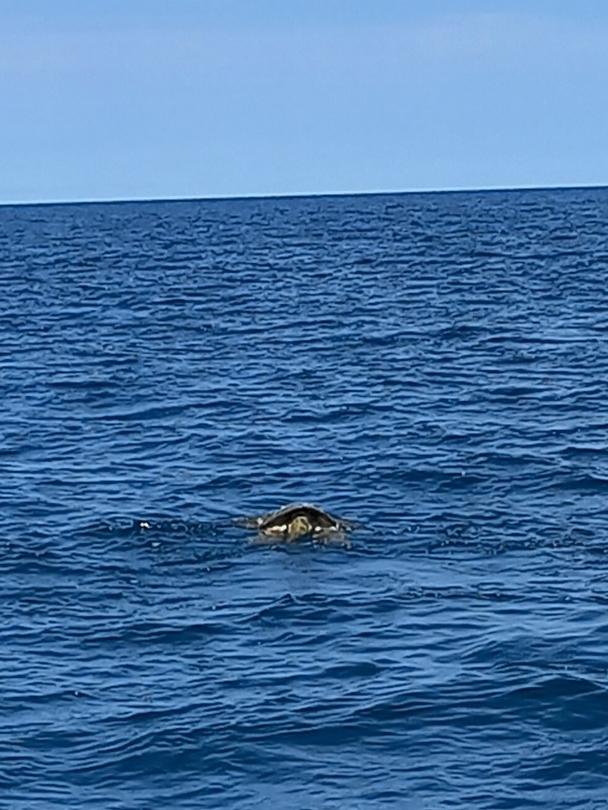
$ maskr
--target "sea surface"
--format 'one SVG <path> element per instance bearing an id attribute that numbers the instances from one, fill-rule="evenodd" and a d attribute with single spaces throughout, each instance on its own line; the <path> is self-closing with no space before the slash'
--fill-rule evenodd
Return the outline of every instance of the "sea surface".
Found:
<path id="1" fill-rule="evenodd" d="M 0 805 L 8 810 L 207 810 L 505 810 L 608 809 L 608 189 L 583 189 L 7 207 L 0 208 Z M 347 545 L 264 544 L 230 521 L 299 500 L 311 501 L 360 524 Z"/>

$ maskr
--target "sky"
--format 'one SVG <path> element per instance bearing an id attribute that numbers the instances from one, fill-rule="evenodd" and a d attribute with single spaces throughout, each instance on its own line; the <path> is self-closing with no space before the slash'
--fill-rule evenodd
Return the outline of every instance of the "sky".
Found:
<path id="1" fill-rule="evenodd" d="M 608 3 L 601 0 L 169 0 L 0 0 L 0 202 L 196 197 L 608 184 Z"/>

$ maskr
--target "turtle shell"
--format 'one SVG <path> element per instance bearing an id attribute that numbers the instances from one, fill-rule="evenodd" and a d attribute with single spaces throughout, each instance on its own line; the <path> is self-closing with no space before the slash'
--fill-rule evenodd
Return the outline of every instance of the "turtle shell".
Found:
<path id="1" fill-rule="evenodd" d="M 338 531 L 354 529 L 357 524 L 336 517 L 315 505 L 307 503 L 292 503 L 273 511 L 257 516 L 235 518 L 233 522 L 237 525 L 246 528 L 265 530 L 281 530 L 281 526 L 286 530 L 290 523 L 299 516 L 305 516 L 315 531 Z"/>
<path id="2" fill-rule="evenodd" d="M 318 507 L 311 504 L 303 503 L 294 503 L 281 508 L 277 510 L 263 515 L 258 518 L 258 527 L 263 530 L 271 529 L 275 527 L 286 526 L 292 522 L 297 517 L 302 516 L 306 517 L 311 526 L 316 529 L 333 529 L 337 530 L 346 526 L 343 522 Z"/>

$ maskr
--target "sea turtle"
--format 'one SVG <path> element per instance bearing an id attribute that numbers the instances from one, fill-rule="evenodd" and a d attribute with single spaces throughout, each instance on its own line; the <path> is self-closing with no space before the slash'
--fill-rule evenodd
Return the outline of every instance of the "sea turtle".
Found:
<path id="1" fill-rule="evenodd" d="M 237 518 L 235 522 L 239 525 L 248 528 L 258 529 L 259 538 L 263 540 L 281 540 L 292 542 L 302 537 L 310 536 L 313 540 L 321 542 L 330 542 L 334 541 L 348 543 L 346 532 L 356 527 L 352 522 L 337 518 L 316 506 L 306 503 L 292 503 L 275 511 L 252 517 Z"/>

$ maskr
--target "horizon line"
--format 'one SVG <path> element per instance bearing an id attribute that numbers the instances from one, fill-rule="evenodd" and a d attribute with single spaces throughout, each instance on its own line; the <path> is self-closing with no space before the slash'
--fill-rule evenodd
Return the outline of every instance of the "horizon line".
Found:
<path id="1" fill-rule="evenodd" d="M 259 193 L 226 195 L 146 197 L 102 198 L 80 199 L 57 199 L 30 201 L 12 201 L 0 202 L 0 207 L 32 207 L 53 206 L 102 205 L 142 203 L 197 202 L 297 199 L 312 198 L 413 195 L 426 194 L 450 194 L 565 190 L 596 190 L 608 188 L 608 183 L 593 183 L 591 184 L 576 184 L 469 187 L 407 189 L 393 190 L 341 191 L 313 192 Z"/>

